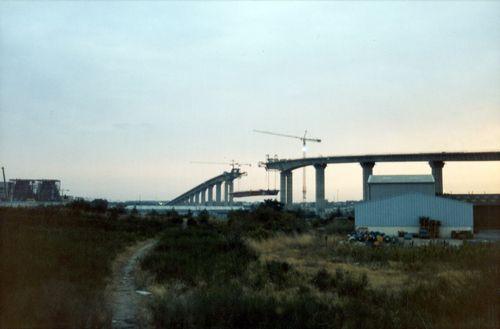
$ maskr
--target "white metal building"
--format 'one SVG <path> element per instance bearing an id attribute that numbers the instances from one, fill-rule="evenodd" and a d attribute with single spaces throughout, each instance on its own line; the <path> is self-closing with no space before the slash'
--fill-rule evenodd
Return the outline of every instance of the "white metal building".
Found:
<path id="1" fill-rule="evenodd" d="M 433 175 L 371 175 L 368 179 L 368 200 L 378 200 L 409 193 L 418 193 L 430 195 L 435 195 L 435 181 Z"/>
<path id="2" fill-rule="evenodd" d="M 419 218 L 423 216 L 432 219 L 441 221 L 440 233 L 440 237 L 445 238 L 451 237 L 451 231 L 456 230 L 473 230 L 473 205 L 465 202 L 439 197 L 432 195 L 420 193 L 408 193 L 387 198 L 359 203 L 355 205 L 355 224 L 357 228 L 365 227 L 372 231 L 378 231 L 393 235 L 397 235 L 399 230 L 411 233 L 418 233 L 419 227 Z"/>

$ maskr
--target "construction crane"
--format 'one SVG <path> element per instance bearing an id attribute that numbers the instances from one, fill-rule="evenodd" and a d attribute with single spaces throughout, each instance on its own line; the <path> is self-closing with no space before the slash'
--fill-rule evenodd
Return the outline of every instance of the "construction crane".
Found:
<path id="1" fill-rule="evenodd" d="M 232 168 L 233 171 L 235 168 L 239 168 L 243 166 L 247 166 L 251 167 L 251 164 L 249 163 L 241 163 L 237 162 L 234 160 L 230 161 L 232 162 L 217 162 L 199 161 L 191 161 L 191 163 L 198 164 L 207 164 L 226 165 L 230 165 Z"/>
<path id="2" fill-rule="evenodd" d="M 315 142 L 320 143 L 321 139 L 314 138 L 310 138 L 306 137 L 307 133 L 306 129 L 303 136 L 297 136 L 279 133 L 269 132 L 271 131 L 255 130 L 255 129 L 252 131 L 259 133 L 277 136 L 290 138 L 299 139 L 302 143 L 302 148 L 303 158 L 306 158 L 306 153 L 307 149 L 306 144 L 308 142 Z M 303 187 L 302 191 L 303 197 L 303 201 L 305 204 L 306 200 L 306 195 L 307 191 L 306 186 L 306 169 L 307 168 L 303 167 Z"/>
<path id="3" fill-rule="evenodd" d="M 234 161 L 236 160 L 231 160 L 231 162 L 220 162 L 200 161 L 191 161 L 191 163 L 196 164 L 201 164 L 230 165 L 232 169 L 231 168 L 231 172 L 234 172 L 236 167 L 238 170 L 243 166 L 247 166 L 251 167 L 252 165 L 249 163 L 241 163 Z M 237 187 L 238 191 L 240 187 L 239 182 L 242 176 L 246 176 L 248 174 L 246 173 L 242 173 L 242 175 L 238 177 L 237 183 Z"/>
<path id="4" fill-rule="evenodd" d="M 4 195 L 6 202 L 9 198 L 8 192 L 8 186 L 6 181 L 5 170 L 3 166 L 1 167 L 3 176 L 4 191 Z"/>

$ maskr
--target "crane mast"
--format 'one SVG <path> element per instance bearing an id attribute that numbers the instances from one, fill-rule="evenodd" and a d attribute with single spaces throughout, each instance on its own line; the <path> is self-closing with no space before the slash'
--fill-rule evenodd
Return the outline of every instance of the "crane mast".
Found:
<path id="1" fill-rule="evenodd" d="M 298 136 L 279 133 L 269 132 L 271 131 L 258 130 L 254 130 L 254 132 L 271 135 L 290 138 L 299 139 L 302 143 L 302 150 L 303 158 L 306 158 L 307 147 L 306 146 L 306 142 L 315 142 L 320 143 L 322 139 L 312 138 L 308 138 L 306 137 L 307 133 L 306 129 L 303 136 Z M 306 169 L 307 168 L 303 167 L 303 180 L 302 195 L 302 199 L 305 204 L 306 201 L 307 190 L 306 183 Z"/>

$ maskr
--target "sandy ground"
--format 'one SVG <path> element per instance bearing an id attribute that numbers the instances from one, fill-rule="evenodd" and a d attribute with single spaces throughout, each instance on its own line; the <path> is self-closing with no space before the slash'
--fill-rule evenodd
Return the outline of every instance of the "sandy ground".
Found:
<path id="1" fill-rule="evenodd" d="M 122 329 L 127 328 L 147 328 L 147 315 L 144 314 L 146 309 L 145 306 L 147 299 L 152 296 L 146 292 L 140 291 L 135 287 L 134 273 L 141 257 L 142 257 L 157 244 L 157 239 L 150 239 L 138 243 L 130 247 L 124 252 L 117 257 L 113 264 L 113 275 L 111 283 L 108 285 L 107 290 L 108 301 L 113 313 L 112 320 L 112 328 Z"/>

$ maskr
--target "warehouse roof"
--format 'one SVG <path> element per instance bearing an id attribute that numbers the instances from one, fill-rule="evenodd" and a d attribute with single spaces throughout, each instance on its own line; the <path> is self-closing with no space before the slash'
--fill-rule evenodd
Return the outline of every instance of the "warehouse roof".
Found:
<path id="1" fill-rule="evenodd" d="M 369 184 L 382 184 L 403 183 L 435 183 L 434 177 L 431 175 L 370 175 L 368 181 Z"/>

